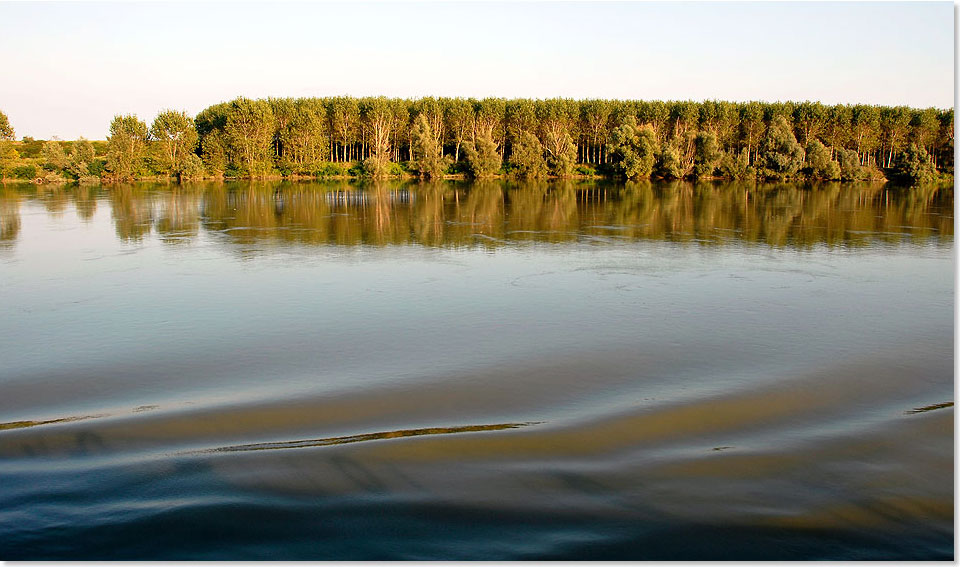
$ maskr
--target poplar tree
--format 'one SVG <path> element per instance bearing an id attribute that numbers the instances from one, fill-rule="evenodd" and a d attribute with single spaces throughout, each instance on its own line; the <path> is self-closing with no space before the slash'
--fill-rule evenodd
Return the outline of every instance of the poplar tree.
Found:
<path id="1" fill-rule="evenodd" d="M 107 170 L 120 180 L 131 179 L 140 173 L 142 169 L 148 135 L 148 129 L 145 123 L 140 120 L 134 115 L 117 115 L 113 120 L 110 127 L 110 136 L 108 137 Z"/>
<path id="2" fill-rule="evenodd" d="M 15 139 L 15 132 L 9 121 L 7 115 L 0 110 L 0 140 L 10 141 Z"/>
<path id="3" fill-rule="evenodd" d="M 198 137 L 194 121 L 184 111 L 164 110 L 157 115 L 150 128 L 150 138 L 155 141 L 159 155 L 160 171 L 164 173 L 177 173 L 181 170 L 184 160 L 196 150 L 198 142 Z"/>

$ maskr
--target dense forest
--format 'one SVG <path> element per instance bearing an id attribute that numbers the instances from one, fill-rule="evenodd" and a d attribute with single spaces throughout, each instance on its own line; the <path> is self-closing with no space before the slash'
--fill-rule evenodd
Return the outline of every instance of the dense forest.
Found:
<path id="1" fill-rule="evenodd" d="M 953 179 L 954 109 L 799 103 L 658 101 L 425 98 L 415 99 L 333 97 L 329 98 L 241 98 L 207 107 L 194 118 L 181 111 L 163 110 L 149 125 L 133 115 L 115 116 L 106 142 L 16 139 L 6 115 L 0 114 L 0 174 L 6 179 L 105 181 L 154 178 L 386 177 L 442 178 L 447 176 L 540 178 L 545 177 L 697 178 L 867 180 L 897 179 L 920 184 Z"/>

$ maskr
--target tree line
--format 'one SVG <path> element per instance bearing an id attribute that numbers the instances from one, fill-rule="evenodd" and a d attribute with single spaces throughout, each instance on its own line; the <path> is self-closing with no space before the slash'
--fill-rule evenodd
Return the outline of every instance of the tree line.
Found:
<path id="1" fill-rule="evenodd" d="M 42 145 L 41 170 L 76 179 L 91 177 L 120 180 L 149 176 L 253 178 L 367 176 L 376 178 L 411 175 L 434 179 L 455 173 L 480 178 L 502 175 L 526 178 L 608 175 L 629 178 L 685 178 L 866 180 L 899 177 L 915 182 L 931 182 L 953 173 L 953 109 L 800 103 L 589 100 L 555 99 L 505 99 L 345 97 L 238 99 L 209 106 L 194 117 L 182 111 L 164 110 L 149 126 L 134 115 L 115 116 L 101 154 L 91 142 L 75 141 L 68 152 L 56 140 Z M 4 177 L 14 172 L 19 157 L 29 159 L 27 149 L 8 144 L 0 153 Z M 0 112 L 0 136 L 13 140 L 13 130 Z"/>

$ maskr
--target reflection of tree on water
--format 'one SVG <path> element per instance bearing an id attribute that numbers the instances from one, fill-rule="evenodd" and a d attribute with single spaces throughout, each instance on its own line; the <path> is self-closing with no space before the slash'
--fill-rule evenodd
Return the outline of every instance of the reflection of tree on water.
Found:
<path id="1" fill-rule="evenodd" d="M 73 190 L 74 196 L 74 206 L 80 219 L 88 222 L 92 220 L 97 210 L 97 203 L 98 191 L 94 188 L 88 186 L 80 185 Z"/>
<path id="2" fill-rule="evenodd" d="M 156 219 L 156 230 L 163 241 L 173 243 L 187 241 L 199 234 L 199 195 L 195 187 L 188 185 L 180 187 L 175 186 L 170 192 L 159 196 L 159 212 Z"/>
<path id="3" fill-rule="evenodd" d="M 117 234 L 122 242 L 140 241 L 154 229 L 164 242 L 188 242 L 204 230 L 227 242 L 251 246 L 273 241 L 319 245 L 394 245 L 414 243 L 430 246 L 498 247 L 509 241 L 572 242 L 584 237 L 627 240 L 645 239 L 720 244 L 734 240 L 777 246 L 860 245 L 872 242 L 953 238 L 952 191 L 933 188 L 896 189 L 877 184 L 702 183 L 637 181 L 624 184 L 565 181 L 504 182 L 495 180 L 473 183 L 336 182 L 332 183 L 252 182 L 202 183 L 181 186 L 119 185 L 106 190 L 83 187 L 5 188 L 0 196 L 0 239 L 9 243 L 20 234 L 19 203 L 25 199 L 39 200 L 51 215 L 61 216 L 72 200 L 80 219 L 92 220 L 100 199 L 108 199 Z"/>
<path id="4" fill-rule="evenodd" d="M 14 243 L 18 236 L 21 228 L 20 211 L 19 213 L 21 197 L 19 192 L 12 188 L 0 186 L 0 247 L 10 246 Z"/>
<path id="5" fill-rule="evenodd" d="M 112 209 L 112 216 L 115 222 L 117 236 L 123 242 L 138 242 L 151 232 L 154 218 L 153 201 L 147 188 L 141 185 L 133 184 L 124 184 L 113 187 L 110 193 L 110 201 Z"/>
<path id="6" fill-rule="evenodd" d="M 52 218 L 61 218 L 66 210 L 69 203 L 69 196 L 70 188 L 64 185 L 54 184 L 52 185 L 42 185 L 38 187 L 37 192 L 38 197 Z"/>

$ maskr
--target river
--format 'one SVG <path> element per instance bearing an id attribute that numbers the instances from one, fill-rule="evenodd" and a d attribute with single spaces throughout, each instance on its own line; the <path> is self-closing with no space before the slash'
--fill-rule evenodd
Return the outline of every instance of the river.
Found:
<path id="1" fill-rule="evenodd" d="M 954 555 L 954 229 L 952 189 L 899 189 L 873 184 L 730 184 L 492 181 L 476 183 L 239 182 L 101 187 L 0 186 L 0 560 L 155 560 L 611 559 L 625 560 L 952 559 Z"/>

